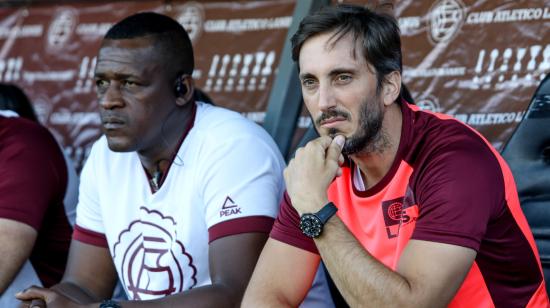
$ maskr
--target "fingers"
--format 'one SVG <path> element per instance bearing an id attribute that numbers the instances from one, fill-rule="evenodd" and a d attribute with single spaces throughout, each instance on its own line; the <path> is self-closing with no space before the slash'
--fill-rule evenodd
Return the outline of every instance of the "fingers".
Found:
<path id="1" fill-rule="evenodd" d="M 344 161 L 344 157 L 341 153 L 343 147 L 345 143 L 345 137 L 341 135 L 338 135 L 333 138 L 327 136 L 323 136 L 311 141 L 304 147 L 297 150 L 293 159 L 288 164 L 289 167 L 295 163 L 295 159 L 299 157 L 306 160 L 314 159 L 324 161 L 330 165 L 334 163 L 337 167 L 343 165 Z"/>
<path id="2" fill-rule="evenodd" d="M 29 307 L 30 308 L 46 308 L 46 304 L 44 300 L 42 299 L 33 299 L 30 304 Z"/>
<path id="3" fill-rule="evenodd" d="M 323 149 L 327 149 L 330 145 L 332 142 L 333 138 L 332 138 L 329 136 L 321 136 L 316 139 L 312 140 L 311 143 L 315 143 L 322 147 Z"/>
<path id="4" fill-rule="evenodd" d="M 37 299 L 41 299 L 43 300 L 47 298 L 47 293 L 52 292 L 47 289 L 42 288 L 35 286 L 33 286 L 15 294 L 15 297 L 20 300 L 25 301 L 31 301 Z"/>
<path id="5" fill-rule="evenodd" d="M 47 306 L 47 305 L 44 300 L 40 299 L 35 299 L 31 301 L 27 301 L 21 302 L 21 304 L 17 307 L 22 308 L 46 308 Z"/>
<path id="6" fill-rule="evenodd" d="M 336 135 L 329 145 L 326 156 L 327 161 L 338 161 L 340 166 L 340 160 L 341 152 L 345 142 L 345 137 L 341 135 Z"/>
<path id="7" fill-rule="evenodd" d="M 322 150 L 320 151 L 324 154 L 326 150 L 331 144 L 333 139 L 331 137 L 327 136 L 322 136 L 309 142 L 305 147 L 306 148 L 310 147 L 311 148 L 315 148 L 318 150 Z"/>
<path id="8" fill-rule="evenodd" d="M 326 150 L 332 142 L 332 138 L 328 136 L 322 136 L 308 142 L 305 146 L 301 147 L 296 150 L 293 158 L 289 162 L 288 166 L 290 166 L 295 160 L 300 158 L 304 159 L 310 159 L 325 160 Z"/>

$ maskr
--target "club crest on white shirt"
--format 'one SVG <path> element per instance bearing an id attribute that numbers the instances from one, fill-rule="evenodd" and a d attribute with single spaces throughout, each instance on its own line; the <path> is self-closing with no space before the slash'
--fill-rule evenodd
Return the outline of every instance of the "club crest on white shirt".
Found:
<path id="1" fill-rule="evenodd" d="M 126 229 L 120 232 L 118 240 L 113 247 L 113 257 L 118 271 L 129 298 L 133 300 L 147 300 L 166 296 L 192 288 L 197 284 L 197 270 L 193 263 L 193 258 L 176 236 L 176 224 L 174 219 L 157 211 L 140 207 L 140 219 L 132 221 Z"/>

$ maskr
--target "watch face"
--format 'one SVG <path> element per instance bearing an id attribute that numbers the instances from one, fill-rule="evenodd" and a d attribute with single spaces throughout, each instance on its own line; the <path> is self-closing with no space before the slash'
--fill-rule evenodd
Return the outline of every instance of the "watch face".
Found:
<path id="1" fill-rule="evenodd" d="M 303 233 L 307 236 L 311 238 L 315 238 L 319 236 L 321 233 L 323 225 L 321 221 L 316 215 L 312 214 L 303 214 L 300 220 L 300 228 Z"/>

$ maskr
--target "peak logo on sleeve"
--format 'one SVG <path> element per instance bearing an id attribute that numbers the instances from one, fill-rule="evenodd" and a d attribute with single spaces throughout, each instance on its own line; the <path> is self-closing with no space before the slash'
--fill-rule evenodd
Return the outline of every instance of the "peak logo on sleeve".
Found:
<path id="1" fill-rule="evenodd" d="M 241 214 L 241 208 L 228 196 L 227 196 L 224 202 L 220 211 L 220 217 L 229 216 L 237 214 Z"/>

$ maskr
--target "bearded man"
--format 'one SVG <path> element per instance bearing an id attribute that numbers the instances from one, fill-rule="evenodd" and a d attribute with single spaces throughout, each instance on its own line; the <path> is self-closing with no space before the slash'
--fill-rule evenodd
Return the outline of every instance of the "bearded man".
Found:
<path id="1" fill-rule="evenodd" d="M 284 172 L 287 191 L 278 217 L 246 291 L 243 307 L 275 307 L 296 306 L 307 292 L 321 258 L 347 304 L 353 307 L 548 307 L 548 299 L 538 254 L 533 237 L 521 210 L 512 174 L 502 158 L 488 142 L 471 128 L 448 116 L 423 111 L 403 99 L 401 49 L 398 26 L 393 18 L 358 6 L 327 7 L 303 20 L 292 40 L 293 58 L 298 64 L 304 102 L 321 136 L 298 151 Z"/>

